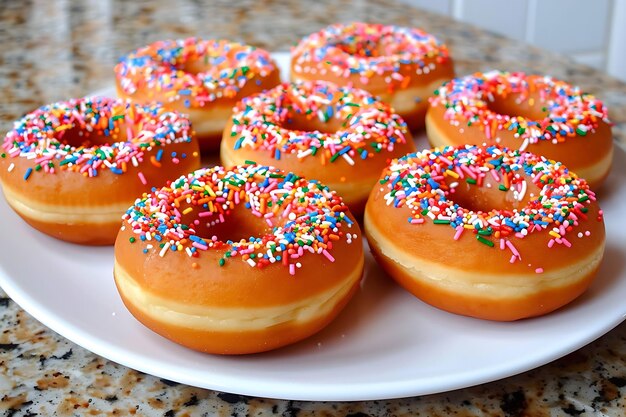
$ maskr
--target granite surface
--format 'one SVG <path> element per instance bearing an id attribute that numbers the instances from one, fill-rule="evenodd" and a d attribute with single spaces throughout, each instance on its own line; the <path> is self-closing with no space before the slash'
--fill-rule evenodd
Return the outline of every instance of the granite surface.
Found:
<path id="1" fill-rule="evenodd" d="M 626 144 L 626 85 L 606 75 L 562 57 L 434 15 L 388 1 L 322 1 L 318 2 L 254 1 L 181 1 L 174 6 L 165 0 L 128 2 L 91 0 L 80 2 L 40 1 L 2 2 L 0 13 L 0 130 L 6 132 L 14 119 L 42 104 L 84 94 L 111 85 L 113 81 L 111 69 L 119 56 L 135 48 L 159 39 L 196 35 L 234 39 L 276 51 L 287 51 L 299 38 L 328 24 L 340 21 L 365 20 L 421 27 L 447 41 L 455 60 L 458 74 L 494 68 L 552 74 L 595 94 L 609 104 L 616 142 Z M 534 370 L 496 382 L 446 393 L 405 399 L 344 403 L 300 402 L 255 398 L 194 388 L 140 373 L 97 356 L 51 331 L 30 316 L 0 290 L 0 414 L 6 416 L 60 415 L 233 416 L 306 415 L 377 416 L 424 415 L 433 416 L 626 416 L 626 324 L 621 325 L 591 344 L 561 359 Z"/>

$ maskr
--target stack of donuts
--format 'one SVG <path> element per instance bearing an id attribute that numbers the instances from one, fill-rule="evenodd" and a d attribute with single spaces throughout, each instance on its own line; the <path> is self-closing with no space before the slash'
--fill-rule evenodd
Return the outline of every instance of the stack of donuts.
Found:
<path id="1" fill-rule="evenodd" d="M 77 98 L 44 106 L 24 116 L 5 137 L 0 160 L 0 178 L 7 203 L 31 226 L 55 238 L 78 244 L 114 245 L 113 274 L 119 294 L 130 312 L 148 328 L 182 345 L 207 353 L 242 354 L 266 351 L 300 341 L 328 325 L 358 291 L 364 272 L 363 235 L 374 257 L 390 277 L 421 300 L 449 312 L 488 320 L 511 321 L 546 314 L 569 303 L 590 287 L 603 258 L 605 236 L 603 214 L 595 193 L 607 176 L 612 162 L 612 137 L 606 106 L 598 99 L 562 81 L 546 76 L 494 70 L 456 78 L 447 46 L 421 29 L 378 24 L 335 24 L 305 37 L 291 50 L 290 82 L 283 82 L 272 54 L 259 48 L 225 40 L 192 38 L 156 42 L 125 55 L 114 68 L 118 98 L 99 97 Z M 433 149 L 418 150 L 412 136 L 424 129 Z M 209 163 L 219 154 L 221 165 Z"/>

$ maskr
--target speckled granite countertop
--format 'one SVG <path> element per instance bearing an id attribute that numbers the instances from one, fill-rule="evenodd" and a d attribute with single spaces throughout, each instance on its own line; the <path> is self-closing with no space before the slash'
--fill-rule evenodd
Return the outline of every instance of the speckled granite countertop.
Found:
<path id="1" fill-rule="evenodd" d="M 445 40 L 451 48 L 459 74 L 493 68 L 552 74 L 597 95 L 609 105 L 616 141 L 626 145 L 626 85 L 592 69 L 578 65 L 565 58 L 474 29 L 466 25 L 388 1 L 353 1 L 329 0 L 318 2 L 188 1 L 179 2 L 176 8 L 164 0 L 130 2 L 93 0 L 73 3 L 60 1 L 3 2 L 0 12 L 0 131 L 6 132 L 14 119 L 42 104 L 84 94 L 112 84 L 112 67 L 119 56 L 135 48 L 159 39 L 197 35 L 235 39 L 276 51 L 285 51 L 302 36 L 336 21 L 369 20 L 421 27 Z M 626 415 L 626 324 L 621 325 L 598 340 L 570 355 L 533 371 L 481 386 L 434 395 L 406 399 L 349 403 L 298 402 L 252 398 L 188 387 L 134 371 L 97 356 L 47 329 L 19 307 L 0 290 L 0 413 L 5 416 L 66 415 L 228 416 L 305 415 L 395 416 L 399 415 L 512 416 L 621 416 Z"/>

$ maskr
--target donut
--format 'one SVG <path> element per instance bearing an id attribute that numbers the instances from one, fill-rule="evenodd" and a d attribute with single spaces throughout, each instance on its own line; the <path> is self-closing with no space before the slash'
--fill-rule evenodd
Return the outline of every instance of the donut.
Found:
<path id="1" fill-rule="evenodd" d="M 199 170 L 177 179 L 167 186 L 143 196 L 127 211 L 115 245 L 115 281 L 121 297 L 128 310 L 144 325 L 168 339 L 195 350 L 218 354 L 243 354 L 267 351 L 299 341 L 321 330 L 339 313 L 359 287 L 364 265 L 361 233 L 358 225 L 339 196 L 317 180 L 308 180 L 268 166 L 248 165 L 226 169 L 219 166 Z"/>
<path id="2" fill-rule="evenodd" d="M 235 108 L 223 136 L 220 155 L 223 166 L 242 165 L 246 160 L 278 167 L 286 171 L 294 172 L 307 178 L 315 178 L 339 193 L 355 215 L 362 214 L 367 198 L 382 169 L 394 158 L 416 150 L 405 122 L 387 105 L 363 90 L 339 86 L 325 81 L 283 83 L 272 89 L 243 99 Z"/>
<path id="3" fill-rule="evenodd" d="M 497 71 L 491 71 L 454 79 L 440 87 L 430 101 L 431 106 L 426 117 L 427 137 L 434 147 L 453 146 L 467 144 L 497 144 L 509 148 L 532 152 L 563 163 L 580 177 L 585 178 L 590 186 L 595 189 L 600 186 L 608 174 L 612 162 L 613 148 L 611 128 L 607 113 L 607 109 L 601 101 L 591 95 L 583 93 L 578 88 L 550 77 Z"/>
<path id="4" fill-rule="evenodd" d="M 583 293 L 594 279 L 603 257 L 605 242 L 603 213 L 587 183 L 562 164 L 531 153 L 492 146 L 466 145 L 421 151 L 393 161 L 382 174 L 379 187 L 375 187 L 366 206 L 364 228 L 373 254 L 390 276 L 411 293 L 427 303 L 452 313 L 495 321 L 511 321 L 546 314 L 565 305 Z"/>
<path id="5" fill-rule="evenodd" d="M 317 79 L 330 81 L 338 84 L 364 89 L 388 102 L 413 130 L 422 128 L 428 104 L 428 98 L 443 81 L 451 79 L 454 75 L 453 64 L 446 46 L 430 34 L 419 29 L 389 25 L 358 23 L 334 24 L 304 38 L 291 50 L 291 81 Z"/>
<path id="6" fill-rule="evenodd" d="M 16 213 L 32 226 L 40 231 L 56 238 L 71 242 L 93 245 L 113 245 L 121 224 L 121 217 L 138 196 L 153 186 L 165 184 L 167 179 L 198 168 L 200 159 L 197 141 L 193 138 L 189 121 L 180 115 L 157 106 L 143 106 L 131 104 L 123 100 L 101 97 L 73 99 L 44 106 L 24 116 L 5 137 L 0 154 L 0 180 L 6 200 Z"/>
<path id="7" fill-rule="evenodd" d="M 188 38 L 181 40 L 159 41 L 137 50 L 122 58 L 115 68 L 117 93 L 121 97 L 130 99 L 134 102 L 145 104 L 155 101 L 160 102 L 166 108 L 186 114 L 191 121 L 203 152 L 218 149 L 221 135 L 235 103 L 245 96 L 273 87 L 280 82 L 279 69 L 266 50 L 225 40 L 205 40 L 197 38 Z"/>

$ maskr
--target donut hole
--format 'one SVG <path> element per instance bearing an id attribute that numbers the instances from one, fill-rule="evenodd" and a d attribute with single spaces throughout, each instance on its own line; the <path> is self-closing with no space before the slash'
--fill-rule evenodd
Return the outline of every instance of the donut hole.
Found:
<path id="1" fill-rule="evenodd" d="M 318 117 L 308 117 L 300 113 L 290 112 L 282 123 L 282 127 L 290 130 L 306 132 L 320 132 L 326 134 L 331 134 L 336 133 L 339 128 L 342 128 L 337 121 L 333 119 L 326 121 L 322 120 Z"/>
<path id="2" fill-rule="evenodd" d="M 336 48 L 352 56 L 363 58 L 375 58 L 391 56 L 404 53 L 403 48 L 406 42 L 403 38 L 392 34 L 388 34 L 377 37 L 368 37 L 364 38 L 356 37 L 350 37 L 334 44 Z"/>
<path id="3" fill-rule="evenodd" d="M 485 213 L 495 210 L 503 210 L 507 211 L 520 210 L 529 204 L 531 200 L 536 199 L 541 190 L 528 178 L 524 178 L 526 182 L 526 189 L 524 192 L 515 185 L 508 189 L 504 186 L 503 182 L 497 180 L 487 173 L 487 176 L 483 178 L 483 185 L 472 184 L 464 180 L 447 181 L 449 186 L 454 182 L 454 191 L 449 194 L 448 198 L 462 207 L 474 212 L 481 212 Z"/>
<path id="4" fill-rule="evenodd" d="M 106 132 L 96 129 L 90 132 L 78 126 L 74 126 L 61 132 L 63 133 L 56 135 L 57 140 L 61 143 L 77 148 L 82 147 L 87 147 L 109 145 L 115 142 L 126 140 L 126 128 L 117 123 L 113 132 Z"/>
<path id="5" fill-rule="evenodd" d="M 229 210 L 223 214 L 223 221 L 221 221 L 219 215 L 213 214 L 206 216 L 198 215 L 204 211 L 195 207 L 191 212 L 182 215 L 181 224 L 188 225 L 195 230 L 195 235 L 206 240 L 210 240 L 216 238 L 219 242 L 247 240 L 252 236 L 262 236 L 272 232 L 273 226 L 281 224 L 274 219 L 271 218 L 272 226 L 269 225 L 265 218 L 255 216 L 252 211 L 240 205 L 231 210 Z"/>
<path id="6" fill-rule="evenodd" d="M 506 95 L 495 95 L 493 101 L 487 101 L 487 107 L 492 111 L 498 114 L 513 117 L 520 116 L 527 119 L 535 121 L 541 120 L 548 116 L 548 111 L 544 104 L 538 100 L 531 103 L 526 97 L 523 97 L 519 94 L 510 94 Z"/>
<path id="7" fill-rule="evenodd" d="M 185 62 L 174 66 L 177 69 L 189 74 L 193 74 L 206 73 L 210 71 L 215 71 L 215 67 L 211 64 L 215 59 L 199 60 L 200 59 L 193 60 L 191 59 Z"/>

